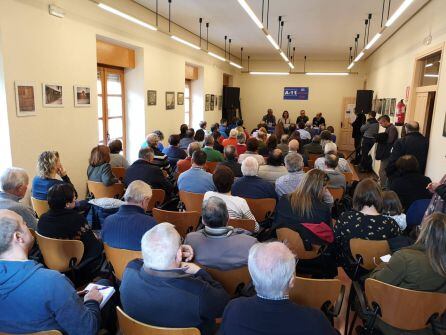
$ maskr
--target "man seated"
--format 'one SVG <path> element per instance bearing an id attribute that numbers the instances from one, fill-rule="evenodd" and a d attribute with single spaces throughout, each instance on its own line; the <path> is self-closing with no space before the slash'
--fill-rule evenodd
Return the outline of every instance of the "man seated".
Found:
<path id="1" fill-rule="evenodd" d="M 221 153 L 217 150 L 214 149 L 214 137 L 211 135 L 209 135 L 205 137 L 204 143 L 204 147 L 202 150 L 206 153 L 208 162 L 219 162 L 223 161 L 223 157 Z"/>
<path id="2" fill-rule="evenodd" d="M 324 171 L 327 175 L 329 179 L 327 186 L 327 187 L 332 188 L 341 188 L 346 189 L 346 179 L 343 173 L 340 172 L 336 170 L 338 166 L 339 159 L 337 155 L 333 154 L 328 154 L 326 155 L 325 156 L 325 167 Z"/>
<path id="3" fill-rule="evenodd" d="M 195 132 L 193 128 L 189 128 L 186 132 L 185 137 L 180 140 L 179 143 L 179 148 L 185 150 L 186 150 L 189 144 L 193 142 L 194 142 L 194 138 Z"/>
<path id="4" fill-rule="evenodd" d="M 169 146 L 163 149 L 163 154 L 164 154 L 168 157 L 169 163 L 172 167 L 174 170 L 176 166 L 176 165 L 179 160 L 184 159 L 187 157 L 185 150 L 179 148 L 180 136 L 175 134 L 174 135 L 170 135 L 168 140 L 169 144 Z"/>
<path id="5" fill-rule="evenodd" d="M 227 226 L 229 217 L 227 207 L 224 201 L 214 196 L 204 201 L 202 209 L 202 220 L 205 227 L 198 231 L 189 233 L 186 237 L 185 244 L 191 245 L 194 251 L 194 261 L 204 266 L 218 269 L 223 271 L 241 267 L 247 265 L 248 255 L 250 247 L 258 241 L 255 238 L 246 234 L 245 230 Z"/>
<path id="6" fill-rule="evenodd" d="M 192 167 L 188 170 L 180 174 L 177 185 L 179 190 L 188 192 L 204 194 L 208 191 L 214 191 L 215 189 L 212 178 L 212 174 L 205 171 L 205 167 L 207 155 L 203 150 L 193 152 L 192 161 Z"/>
<path id="7" fill-rule="evenodd" d="M 224 148 L 224 156 L 225 160 L 224 161 L 219 163 L 218 165 L 223 165 L 228 167 L 233 171 L 234 175 L 234 177 L 242 177 L 241 166 L 242 165 L 238 163 L 236 156 L 236 150 L 235 146 L 229 145 Z"/>
<path id="8" fill-rule="evenodd" d="M 138 159 L 126 170 L 123 182 L 126 187 L 131 183 L 136 180 L 141 180 L 148 184 L 153 188 L 159 189 L 163 189 L 166 193 L 166 197 L 169 198 L 172 193 L 174 188 L 171 182 L 167 180 L 163 173 L 158 166 L 152 164 L 154 160 L 154 153 L 152 148 L 145 148 L 139 150 Z"/>
<path id="9" fill-rule="evenodd" d="M 302 156 L 298 153 L 294 152 L 290 152 L 285 157 L 285 166 L 289 174 L 282 176 L 276 180 L 275 187 L 277 194 L 279 198 L 283 195 L 293 193 L 299 185 L 302 179 L 305 174 L 303 170 L 302 171 L 304 164 Z"/>
<path id="10" fill-rule="evenodd" d="M 300 153 L 300 145 L 298 140 L 294 139 L 290 141 L 289 142 L 289 153 L 292 152 L 301 154 Z M 305 156 L 301 156 L 303 157 L 304 166 L 308 166 L 308 161 L 306 157 Z"/>
<path id="11" fill-rule="evenodd" d="M 143 260 L 135 260 L 129 263 L 125 271 L 120 288 L 122 305 L 125 312 L 133 318 L 141 322 L 156 326 L 177 328 L 190 327 L 197 327 L 203 335 L 215 333 L 215 318 L 221 317 L 223 310 L 230 298 L 220 283 L 214 281 L 209 274 L 194 263 L 185 263 L 181 260 L 190 261 L 193 256 L 193 249 L 189 246 L 181 245 L 181 237 L 172 225 L 166 222 L 159 224 L 143 236 L 141 245 Z"/>
<path id="12" fill-rule="evenodd" d="M 241 165 L 247 157 L 252 157 L 257 160 L 259 166 L 260 165 L 265 164 L 265 160 L 264 160 L 263 156 L 259 155 L 258 153 L 259 141 L 254 137 L 252 137 L 247 140 L 246 145 L 246 150 L 244 154 L 239 155 L 238 161 Z"/>
<path id="13" fill-rule="evenodd" d="M 271 198 L 276 199 L 277 197 L 274 186 L 275 185 L 258 177 L 259 165 L 257 160 L 253 157 L 248 157 L 243 160 L 241 169 L 244 176 L 236 180 L 232 188 L 232 195 L 247 198 L 259 199 L 264 198 Z"/>
<path id="14" fill-rule="evenodd" d="M 305 128 L 305 123 L 302 122 L 298 124 L 298 131 L 300 134 L 300 138 L 303 140 L 311 140 L 311 136 L 310 132 L 308 132 Z"/>
<path id="15" fill-rule="evenodd" d="M 244 297 L 232 300 L 227 306 L 224 312 L 222 324 L 220 330 L 220 334 L 224 335 L 241 334 L 246 335 L 263 334 L 286 335 L 322 335 L 337 334 L 320 310 L 297 305 L 289 300 L 289 291 L 294 286 L 296 260 L 293 254 L 283 243 L 277 242 L 269 243 L 259 243 L 252 246 L 249 253 L 248 266 L 257 295 L 252 297 Z"/>
<path id="16" fill-rule="evenodd" d="M 172 175 L 173 171 L 172 167 L 170 165 L 167 155 L 163 154 L 159 147 L 160 140 L 158 135 L 156 133 L 152 133 L 147 136 L 146 142 L 147 140 L 148 147 L 152 149 L 154 154 L 153 159 L 151 163 L 156 166 L 157 166 L 163 170 L 170 176 Z"/>
<path id="17" fill-rule="evenodd" d="M 13 333 L 31 333 L 49 330 L 58 330 L 66 334 L 81 335 L 96 335 L 100 328 L 101 320 L 99 304 L 102 300 L 102 295 L 96 288 L 92 289 L 81 299 L 73 287 L 71 282 L 63 275 L 56 271 L 45 269 L 43 265 L 28 259 L 28 252 L 33 244 L 34 239 L 20 215 L 8 210 L 0 210 L 0 332 Z"/>
<path id="18" fill-rule="evenodd" d="M 348 172 L 352 172 L 350 166 L 348 162 L 345 158 L 339 158 L 338 165 L 336 169 L 336 171 L 343 173 Z M 339 157 L 337 150 L 337 146 L 336 144 L 332 142 L 328 142 L 327 144 L 326 142 L 324 149 L 324 153 L 325 155 L 329 154 L 333 154 L 338 156 Z M 325 170 L 325 157 L 321 157 L 317 158 L 314 164 L 314 168 L 320 169 L 321 170 Z"/>
<path id="19" fill-rule="evenodd" d="M 286 174 L 287 170 L 283 164 L 283 155 L 281 150 L 277 148 L 270 152 L 267 159 L 267 164 L 259 166 L 259 171 L 258 176 L 264 180 L 274 184 L 278 178 Z"/>
<path id="20" fill-rule="evenodd" d="M 34 210 L 20 202 L 20 201 L 25 195 L 27 191 L 29 181 L 29 177 L 24 169 L 13 167 L 5 169 L 0 176 L 0 209 L 7 209 L 15 212 L 21 216 L 29 228 L 36 230 L 37 224 L 37 220 L 34 213 Z"/>
<path id="21" fill-rule="evenodd" d="M 286 156 L 288 153 L 289 149 L 288 145 L 289 141 L 289 135 L 285 134 L 283 134 L 280 139 L 280 143 L 277 146 L 277 148 L 281 150 L 283 154 L 283 156 Z"/>
<path id="22" fill-rule="evenodd" d="M 177 173 L 181 174 L 181 173 L 190 169 L 192 164 L 191 160 L 192 158 L 193 152 L 201 150 L 200 144 L 197 142 L 191 142 L 186 150 L 187 156 L 185 159 L 179 160 L 177 163 Z"/>
<path id="23" fill-rule="evenodd" d="M 105 219 L 102 229 L 102 240 L 110 246 L 116 248 L 132 250 L 140 250 L 141 247 L 140 242 L 144 233 L 153 228 L 157 223 L 153 217 L 145 214 L 152 195 L 152 190 L 149 185 L 139 180 L 135 180 L 128 186 L 124 195 L 125 204 L 121 205 L 117 213 L 109 216 Z"/>
<path id="24" fill-rule="evenodd" d="M 324 153 L 321 144 L 320 146 L 321 139 L 319 135 L 317 135 L 313 137 L 311 143 L 309 143 L 303 146 L 304 155 L 308 158 L 309 156 L 309 154 L 316 154 L 321 155 Z"/>

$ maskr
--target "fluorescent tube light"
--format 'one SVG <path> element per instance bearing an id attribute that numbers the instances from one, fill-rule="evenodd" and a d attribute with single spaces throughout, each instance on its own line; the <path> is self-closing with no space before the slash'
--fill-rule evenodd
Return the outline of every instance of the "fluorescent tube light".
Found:
<path id="1" fill-rule="evenodd" d="M 278 76 L 283 75 L 289 75 L 289 72 L 257 72 L 253 71 L 255 72 L 249 72 L 249 74 L 254 75 L 276 75 Z"/>
<path id="2" fill-rule="evenodd" d="M 437 74 L 425 74 L 424 77 L 437 78 L 439 78 L 439 75 Z"/>
<path id="3" fill-rule="evenodd" d="M 231 61 L 230 60 L 229 64 L 239 69 L 243 68 L 242 67 L 242 66 L 238 64 Z"/>
<path id="4" fill-rule="evenodd" d="M 280 48 L 278 44 L 276 42 L 271 35 L 267 34 L 266 37 L 268 40 L 272 45 L 275 49 L 279 50 Z"/>
<path id="5" fill-rule="evenodd" d="M 238 0 L 239 3 L 242 7 L 247 13 L 258 27 L 258 28 L 263 29 L 264 27 L 262 23 L 258 18 L 254 12 L 252 10 L 245 0 Z"/>
<path id="6" fill-rule="evenodd" d="M 294 69 L 295 68 L 293 64 L 290 62 L 288 62 L 288 66 L 292 69 Z"/>
<path id="7" fill-rule="evenodd" d="M 178 42 L 193 48 L 197 50 L 198 50 L 202 49 L 198 46 L 185 40 L 178 37 L 174 35 L 173 35 L 170 37 Z"/>
<path id="8" fill-rule="evenodd" d="M 381 36 L 381 33 L 377 33 L 369 42 L 365 47 L 366 50 L 370 49 L 376 42 Z"/>
<path id="9" fill-rule="evenodd" d="M 282 52 L 281 50 L 280 55 L 285 61 L 285 62 L 289 62 L 289 60 L 287 56 L 283 53 L 283 50 Z"/>
<path id="10" fill-rule="evenodd" d="M 349 66 L 346 68 L 349 70 L 356 64 L 353 62 L 351 62 Z"/>
<path id="11" fill-rule="evenodd" d="M 222 61 L 226 61 L 225 58 L 222 57 L 214 53 L 210 52 L 208 52 L 209 55 L 213 57 Z"/>
<path id="12" fill-rule="evenodd" d="M 364 53 L 365 52 L 361 51 L 354 60 L 355 63 L 359 61 L 362 57 L 364 54 Z"/>
<path id="13" fill-rule="evenodd" d="M 307 72 L 304 74 L 308 75 L 319 76 L 346 76 L 350 74 L 346 72 Z"/>
<path id="14" fill-rule="evenodd" d="M 157 28 L 138 19 L 134 17 L 120 11 L 102 3 L 99 3 L 98 6 L 102 9 L 116 15 L 121 17 L 127 20 L 137 24 L 151 30 L 155 31 L 158 29 Z"/>
<path id="15" fill-rule="evenodd" d="M 386 27 L 390 27 L 402 14 L 409 6 L 413 1 L 414 0 L 405 0 L 400 6 L 387 21 L 385 24 Z"/>
<path id="16" fill-rule="evenodd" d="M 426 64 L 425 67 L 426 68 L 434 66 L 433 65 L 433 63 L 428 63 L 430 64 Z"/>

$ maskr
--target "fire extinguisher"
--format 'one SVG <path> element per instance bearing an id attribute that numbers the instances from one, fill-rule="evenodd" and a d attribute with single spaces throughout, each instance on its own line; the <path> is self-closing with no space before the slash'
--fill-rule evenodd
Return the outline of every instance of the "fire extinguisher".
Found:
<path id="1" fill-rule="evenodd" d="M 406 106 L 404 103 L 403 99 L 402 99 L 398 102 L 397 106 L 396 117 L 395 116 L 396 122 L 394 123 L 398 126 L 400 126 L 404 125 L 405 120 Z"/>

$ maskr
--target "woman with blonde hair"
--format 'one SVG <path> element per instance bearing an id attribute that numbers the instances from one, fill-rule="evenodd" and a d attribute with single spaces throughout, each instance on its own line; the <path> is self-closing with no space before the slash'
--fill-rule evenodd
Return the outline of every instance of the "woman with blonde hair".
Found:
<path id="1" fill-rule="evenodd" d="M 104 145 L 98 145 L 92 149 L 89 161 L 89 165 L 87 171 L 88 180 L 96 182 L 102 182 L 105 186 L 109 186 L 118 182 L 118 180 L 112 173 L 110 162 L 110 151 L 108 147 Z"/>

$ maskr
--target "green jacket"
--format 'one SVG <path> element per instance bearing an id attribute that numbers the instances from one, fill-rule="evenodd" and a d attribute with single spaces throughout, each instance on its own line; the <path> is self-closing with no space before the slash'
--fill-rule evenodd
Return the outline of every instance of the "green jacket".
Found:
<path id="1" fill-rule="evenodd" d="M 207 156 L 207 161 L 210 162 L 221 162 L 223 161 L 223 157 L 221 153 L 213 148 L 206 147 L 202 149 L 206 154 Z"/>

